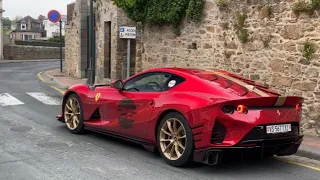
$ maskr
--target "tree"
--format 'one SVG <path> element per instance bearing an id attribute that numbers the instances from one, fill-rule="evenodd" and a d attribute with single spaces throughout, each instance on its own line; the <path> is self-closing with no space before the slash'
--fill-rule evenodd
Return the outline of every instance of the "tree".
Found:
<path id="1" fill-rule="evenodd" d="M 10 30 L 12 22 L 10 18 L 6 17 L 4 18 L 3 19 L 3 27 L 8 27 Z"/>
<path id="2" fill-rule="evenodd" d="M 21 16 L 16 16 L 15 19 L 17 21 L 21 20 L 23 17 Z"/>

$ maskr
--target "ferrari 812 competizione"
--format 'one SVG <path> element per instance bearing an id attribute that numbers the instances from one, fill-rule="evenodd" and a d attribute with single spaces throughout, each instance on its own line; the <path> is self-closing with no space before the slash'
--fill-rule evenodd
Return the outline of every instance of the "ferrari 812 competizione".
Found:
<path id="1" fill-rule="evenodd" d="M 87 130 L 103 133 L 139 143 L 149 150 L 158 151 L 167 163 L 173 166 L 183 166 L 191 163 L 198 162 L 213 165 L 220 163 L 222 159 L 232 156 L 242 156 L 246 154 L 250 156 L 267 157 L 276 155 L 281 156 L 291 155 L 296 153 L 303 139 L 299 129 L 302 116 L 302 108 L 303 98 L 294 96 L 284 96 L 260 83 L 230 72 L 222 71 L 213 71 L 189 68 L 155 68 L 138 73 L 124 80 L 117 80 L 108 85 L 97 85 L 93 87 L 83 84 L 74 85 L 66 91 L 63 98 L 61 114 L 56 118 L 65 123 L 68 129 L 75 134 L 81 133 Z"/>

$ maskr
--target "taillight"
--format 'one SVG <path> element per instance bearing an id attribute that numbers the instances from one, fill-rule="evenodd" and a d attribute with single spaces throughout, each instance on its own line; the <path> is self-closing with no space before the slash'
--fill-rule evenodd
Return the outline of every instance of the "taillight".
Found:
<path id="1" fill-rule="evenodd" d="M 238 105 L 237 108 L 237 112 L 240 114 L 247 114 L 248 112 L 248 110 L 246 106 L 244 105 Z"/>
<path id="2" fill-rule="evenodd" d="M 301 105 L 300 104 L 296 104 L 296 110 L 300 111 L 301 109 Z"/>
<path id="3" fill-rule="evenodd" d="M 235 112 L 233 111 L 237 111 L 240 114 L 247 114 L 248 112 L 248 108 L 244 105 L 238 105 L 237 107 L 230 105 L 225 105 L 224 107 L 223 105 L 222 111 L 226 114 L 232 114 Z"/>

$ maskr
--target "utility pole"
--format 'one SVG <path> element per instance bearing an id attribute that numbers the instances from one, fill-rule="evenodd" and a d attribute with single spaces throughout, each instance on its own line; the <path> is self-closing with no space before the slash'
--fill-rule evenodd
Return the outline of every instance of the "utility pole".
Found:
<path id="1" fill-rule="evenodd" d="M 62 22 L 61 18 L 59 22 L 60 28 L 60 71 L 62 72 L 63 71 L 62 62 Z"/>

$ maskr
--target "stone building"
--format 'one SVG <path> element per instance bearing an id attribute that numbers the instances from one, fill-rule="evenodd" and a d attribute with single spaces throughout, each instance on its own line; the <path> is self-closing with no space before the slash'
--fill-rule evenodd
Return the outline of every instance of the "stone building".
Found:
<path id="1" fill-rule="evenodd" d="M 303 121 L 302 125 L 305 134 L 320 134 L 320 83 L 319 79 L 320 67 L 319 56 L 320 28 L 320 20 L 318 10 L 313 14 L 302 12 L 298 14 L 292 10 L 295 0 L 274 0 L 242 1 L 238 0 L 230 1 L 227 9 L 218 6 L 216 0 L 206 0 L 202 21 L 196 24 L 183 21 L 181 27 L 181 34 L 178 36 L 173 33 L 170 27 L 151 27 L 147 25 L 143 27 L 138 23 L 131 21 L 122 10 L 115 6 L 111 0 L 97 0 L 96 9 L 96 73 L 98 81 L 106 83 L 110 80 L 121 79 L 125 70 L 126 54 L 126 41 L 119 38 L 119 26 L 125 25 L 130 26 L 137 26 L 139 36 L 136 40 L 132 41 L 131 64 L 133 74 L 149 68 L 160 67 L 193 67 L 209 69 L 222 69 L 234 72 L 264 83 L 276 89 L 284 95 L 296 95 L 305 97 Z M 88 4 L 87 0 L 77 0 L 75 4 L 69 5 L 69 26 L 66 33 L 66 63 L 67 71 L 70 75 L 81 78 L 86 76 L 87 60 L 87 30 Z M 235 32 L 235 24 L 240 11 L 246 13 L 247 17 L 244 22 L 248 33 L 240 37 Z M 262 5 L 268 2 L 270 6 Z M 312 55 L 310 59 L 305 55 Z"/>
<path id="2" fill-rule="evenodd" d="M 33 39 L 40 38 L 45 36 L 45 32 L 43 24 L 41 23 L 39 19 L 35 19 L 30 16 L 27 16 L 23 18 L 16 22 L 16 28 L 11 32 L 11 36 L 14 41 L 28 41 Z"/>

